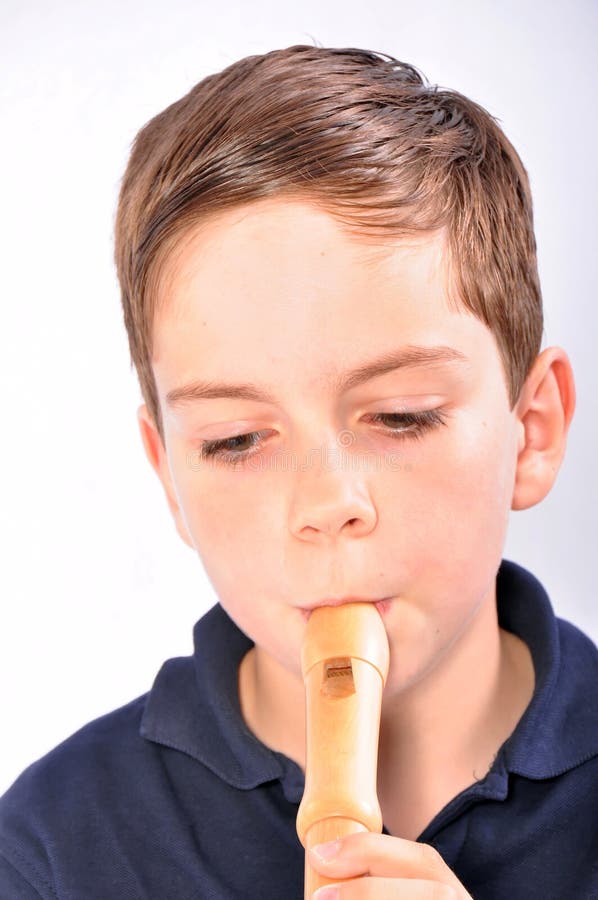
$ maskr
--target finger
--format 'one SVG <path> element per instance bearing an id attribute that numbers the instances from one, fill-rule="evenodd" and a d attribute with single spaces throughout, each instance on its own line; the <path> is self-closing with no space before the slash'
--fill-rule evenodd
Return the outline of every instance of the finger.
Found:
<path id="1" fill-rule="evenodd" d="M 403 900 L 459 900 L 459 894 L 456 889 L 448 885 L 435 881 L 416 879 L 405 879 L 365 877 L 336 885 L 329 885 L 316 891 L 312 895 L 312 900 L 395 900 L 399 897 Z"/>
<path id="2" fill-rule="evenodd" d="M 389 835 L 367 832 L 362 832 L 349 835 L 329 844 L 336 846 L 337 852 L 332 855 L 324 856 L 328 849 L 330 853 L 330 845 L 319 845 L 309 850 L 310 865 L 329 878 L 344 878 L 367 874 L 372 876 L 414 878 L 420 878 L 448 882 L 456 881 L 456 878 L 435 848 L 428 844 L 415 842 Z"/>

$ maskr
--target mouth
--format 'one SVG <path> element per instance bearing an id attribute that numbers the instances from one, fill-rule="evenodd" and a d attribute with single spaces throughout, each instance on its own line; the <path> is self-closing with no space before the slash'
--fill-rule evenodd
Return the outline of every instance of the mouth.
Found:
<path id="1" fill-rule="evenodd" d="M 394 597 L 387 597 L 377 600 L 375 599 L 352 597 L 337 599 L 328 599 L 319 602 L 310 607 L 298 607 L 300 613 L 305 621 L 307 621 L 314 609 L 324 606 L 339 606 L 351 602 L 364 602 L 373 603 L 376 607 L 381 616 L 385 616 L 390 608 Z"/>

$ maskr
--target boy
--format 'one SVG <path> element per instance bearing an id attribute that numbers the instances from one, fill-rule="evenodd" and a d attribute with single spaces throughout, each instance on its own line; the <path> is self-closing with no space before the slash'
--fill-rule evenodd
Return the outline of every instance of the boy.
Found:
<path id="1" fill-rule="evenodd" d="M 145 451 L 162 484 L 180 537 L 199 554 L 220 600 L 194 627 L 194 656 L 166 661 L 149 693 L 84 727 L 22 773 L 0 802 L 1 896 L 72 899 L 303 898 L 304 852 L 294 828 L 305 772 L 304 693 L 299 656 L 309 612 L 319 605 L 355 600 L 377 603 L 390 643 L 390 667 L 382 702 L 377 786 L 385 831 L 353 835 L 313 856 L 312 864 L 339 884 L 313 894 L 319 898 L 584 898 L 598 895 L 596 782 L 598 777 L 598 648 L 577 627 L 557 617 L 542 584 L 524 568 L 501 558 L 510 510 L 528 509 L 549 494 L 562 460 L 576 398 L 567 353 L 555 346 L 541 352 L 542 312 L 528 178 L 519 157 L 488 112 L 461 95 L 427 86 L 414 67 L 366 50 L 295 46 L 242 60 L 207 78 L 140 130 L 123 180 L 116 220 L 116 261 L 130 346 L 145 401 L 137 413 Z"/>

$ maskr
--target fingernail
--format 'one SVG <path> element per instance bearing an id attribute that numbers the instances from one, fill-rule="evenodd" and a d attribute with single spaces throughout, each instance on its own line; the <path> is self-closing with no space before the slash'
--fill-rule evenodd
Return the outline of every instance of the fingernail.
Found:
<path id="1" fill-rule="evenodd" d="M 340 896 L 340 890 L 336 887 L 332 886 L 330 887 L 324 887 L 317 890 L 312 896 L 312 900 L 339 900 Z"/>
<path id="2" fill-rule="evenodd" d="M 336 856 L 340 850 L 341 844 L 339 839 L 333 841 L 319 844 L 311 848 L 311 850 L 318 859 L 323 862 L 327 862 Z M 325 900 L 333 900 L 334 895 L 330 895 L 330 897 L 322 895 Z M 319 895 L 317 900 L 320 900 Z"/>

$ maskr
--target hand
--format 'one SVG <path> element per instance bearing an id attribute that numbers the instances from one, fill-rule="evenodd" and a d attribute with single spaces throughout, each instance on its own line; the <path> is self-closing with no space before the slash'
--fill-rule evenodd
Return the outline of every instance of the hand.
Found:
<path id="1" fill-rule="evenodd" d="M 321 888 L 312 894 L 312 900 L 410 900 L 474 900 L 444 861 L 438 851 L 429 844 L 415 842 L 390 835 L 366 832 L 348 835 L 338 840 L 312 848 L 309 853 L 309 864 L 327 878 L 354 878 L 355 880 Z M 314 851 L 331 847 L 332 854 L 325 859 Z"/>

